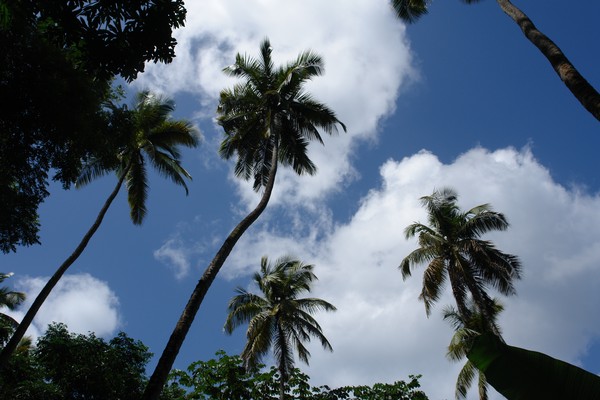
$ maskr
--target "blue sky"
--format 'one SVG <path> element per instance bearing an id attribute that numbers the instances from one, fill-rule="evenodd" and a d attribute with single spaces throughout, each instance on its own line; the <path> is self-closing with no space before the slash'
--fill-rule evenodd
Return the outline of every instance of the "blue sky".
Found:
<path id="1" fill-rule="evenodd" d="M 385 0 L 259 2 L 206 0 L 189 2 L 187 26 L 178 32 L 177 59 L 170 65 L 150 65 L 130 90 L 151 89 L 176 99 L 178 117 L 193 120 L 205 137 L 200 149 L 185 152 L 183 162 L 194 178 L 187 198 L 182 189 L 153 175 L 146 221 L 141 228 L 130 223 L 124 193 L 118 197 L 97 234 L 40 314 L 32 333 L 39 334 L 50 320 L 65 321 L 71 329 L 110 337 L 122 329 L 159 355 L 193 287 L 227 233 L 258 200 L 248 184 L 232 178 L 231 165 L 216 155 L 221 133 L 213 121 L 219 91 L 235 82 L 221 73 L 239 51 L 255 55 L 262 38 L 269 36 L 277 62 L 286 62 L 308 47 L 324 56 L 327 71 L 308 86 L 315 97 L 333 107 L 349 132 L 327 139 L 324 147 L 313 145 L 309 153 L 320 169 L 315 177 L 296 178 L 289 172 L 280 173 L 270 207 L 239 243 L 209 293 L 175 365 L 182 369 L 194 360 L 211 358 L 218 349 L 238 353 L 244 345 L 243 329 L 229 337 L 222 333 L 227 303 L 237 285 L 247 286 L 263 254 L 274 259 L 288 253 L 315 265 L 319 280 L 314 293 L 336 305 L 339 312 L 318 316 L 335 352 L 327 354 L 314 345 L 310 367 L 298 364 L 318 384 L 341 385 L 403 380 L 410 374 L 423 374 L 422 384 L 431 399 L 451 399 L 458 365 L 445 360 L 444 352 L 453 331 L 441 320 L 441 308 L 452 301 L 448 293 L 428 319 L 418 298 L 422 270 L 403 282 L 396 265 L 417 243 L 404 239 L 403 228 L 415 221 L 426 221 L 417 199 L 444 185 L 457 188 L 463 209 L 487 202 L 506 215 L 512 227 L 506 232 L 488 235 L 502 250 L 521 256 L 525 270 L 515 298 L 503 299 L 506 309 L 500 321 L 507 343 L 539 350 L 600 373 L 600 317 L 598 313 L 600 274 L 600 183 L 597 152 L 600 145 L 599 123 L 580 106 L 547 63 L 493 0 L 471 5 L 451 0 L 431 3 L 430 14 L 408 28 L 395 19 Z M 117 179 L 106 177 L 80 190 L 64 191 L 55 184 L 41 210 L 41 246 L 19 249 L 18 254 L 3 256 L 3 270 L 16 273 L 9 282 L 34 297 L 35 291 L 72 251 L 93 220 Z M 600 88 L 598 48 L 600 4 L 594 0 L 582 0 L 569 9 L 562 1 L 550 0 L 541 5 L 517 2 L 543 32 L 553 39 L 594 87 Z"/>

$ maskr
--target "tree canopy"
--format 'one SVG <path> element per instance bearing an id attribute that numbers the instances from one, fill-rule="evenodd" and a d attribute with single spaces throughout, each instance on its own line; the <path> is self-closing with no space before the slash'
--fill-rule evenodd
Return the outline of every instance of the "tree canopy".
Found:
<path id="1" fill-rule="evenodd" d="M 193 363 L 185 370 L 174 370 L 171 374 L 167 390 L 184 390 L 188 393 L 180 399 L 210 400 L 273 400 L 279 397 L 279 373 L 276 367 L 266 369 L 264 365 L 258 364 L 248 370 L 243 366 L 244 362 L 240 356 L 230 356 L 221 350 L 216 353 L 216 358 L 206 361 L 198 361 Z M 317 387 L 311 385 L 309 376 L 303 373 L 297 368 L 293 368 L 290 372 L 290 378 L 284 387 L 289 400 L 428 400 L 426 394 L 420 390 L 419 376 L 409 376 L 409 380 L 405 381 L 400 380 L 393 383 L 377 383 L 370 385 L 344 386 L 333 389 L 325 385 Z"/>
<path id="2" fill-rule="evenodd" d="M 109 341 L 97 337 L 92 333 L 87 335 L 71 333 L 64 324 L 51 324 L 45 334 L 39 338 L 36 345 L 28 350 L 14 354 L 8 367 L 0 375 L 0 399 L 12 400 L 17 399 L 32 400 L 95 399 L 118 400 L 138 399 L 146 382 L 145 367 L 152 354 L 144 344 L 129 337 L 124 333 L 120 333 Z M 167 400 L 174 391 L 167 390 L 163 399 Z"/>
<path id="3" fill-rule="evenodd" d="M 38 207 L 48 195 L 48 181 L 50 177 L 67 188 L 76 180 L 83 160 L 110 152 L 119 138 L 116 127 L 120 120 L 104 106 L 116 97 L 110 84 L 117 75 L 131 82 L 143 69 L 146 62 L 169 62 L 173 59 L 176 42 L 172 35 L 172 30 L 183 25 L 185 18 L 184 0 L 120 0 L 108 2 L 75 0 L 59 1 L 27 0 L 2 0 L 0 10 L 0 96 L 3 100 L 0 121 L 0 203 L 11 212 L 0 213 L 0 250 L 5 253 L 16 251 L 17 246 L 27 246 L 39 243 Z"/>

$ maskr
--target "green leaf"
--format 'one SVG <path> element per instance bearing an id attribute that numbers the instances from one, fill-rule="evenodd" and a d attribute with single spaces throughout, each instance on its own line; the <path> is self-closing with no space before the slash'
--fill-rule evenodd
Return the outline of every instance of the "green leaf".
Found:
<path id="1" fill-rule="evenodd" d="M 467 356 L 476 367 L 485 374 L 488 382 L 501 394 L 510 400 L 533 399 L 557 400 L 572 399 L 600 399 L 600 377 L 576 366 L 554 358 L 542 353 L 504 344 L 496 336 L 486 333 L 475 340 L 471 349 Z"/>

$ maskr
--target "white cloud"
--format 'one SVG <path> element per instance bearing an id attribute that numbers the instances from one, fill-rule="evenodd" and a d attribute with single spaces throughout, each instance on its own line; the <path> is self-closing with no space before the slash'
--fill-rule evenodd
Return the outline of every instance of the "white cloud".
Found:
<path id="1" fill-rule="evenodd" d="M 319 280 L 315 293 L 338 307 L 338 312 L 319 316 L 324 330 L 334 347 L 334 353 L 330 354 L 313 345 L 311 365 L 306 371 L 316 384 L 338 385 L 368 383 L 406 379 L 409 374 L 423 374 L 422 384 L 431 399 L 453 398 L 453 385 L 460 366 L 445 360 L 445 350 L 453 331 L 441 318 L 441 308 L 453 302 L 449 293 L 439 302 L 430 318 L 426 318 L 423 304 L 416 299 L 420 291 L 422 268 L 415 270 L 412 277 L 403 282 L 397 267 L 402 258 L 417 246 L 415 240 L 406 241 L 402 230 L 413 221 L 427 222 L 418 198 L 446 185 L 453 187 L 459 192 L 459 205 L 464 209 L 487 202 L 507 216 L 511 225 L 508 231 L 486 235 L 502 250 L 520 256 L 524 267 L 524 278 L 517 284 L 518 296 L 502 300 L 507 308 L 500 321 L 508 343 L 537 350 L 573 363 L 579 363 L 592 338 L 600 336 L 600 317 L 593 307 L 600 302 L 600 216 L 600 197 L 561 186 L 554 182 L 547 169 L 540 165 L 528 150 L 503 149 L 492 152 L 475 147 L 450 164 L 442 164 L 435 155 L 424 151 L 400 161 L 390 160 L 381 165 L 381 186 L 370 191 L 350 221 L 337 227 L 320 221 L 315 226 L 322 231 L 293 229 L 291 233 L 266 226 L 243 238 L 228 261 L 230 271 L 247 271 L 249 260 L 254 258 L 257 266 L 260 254 L 275 258 L 290 251 L 304 261 L 316 264 Z M 313 226 L 310 218 L 298 218 L 307 226 Z"/>
<path id="2" fill-rule="evenodd" d="M 190 253 L 180 240 L 175 238 L 170 238 L 161 247 L 153 252 L 155 259 L 169 266 L 174 272 L 177 279 L 181 279 L 188 275 L 190 268 L 190 263 L 189 259 Z"/>
<path id="3" fill-rule="evenodd" d="M 49 324 L 53 322 L 65 323 L 71 332 L 86 334 L 92 332 L 101 337 L 114 334 L 120 323 L 118 307 L 119 303 L 118 299 L 107 283 L 87 274 L 64 275 L 40 309 L 27 333 L 35 338 L 43 334 Z M 48 280 L 48 277 L 22 277 L 16 282 L 15 287 L 27 294 L 27 298 L 17 311 L 10 313 L 19 322 L 36 297 Z"/>
<path id="4" fill-rule="evenodd" d="M 415 75 L 403 25 L 396 20 L 387 1 L 358 0 L 353 2 L 351 7 L 343 0 L 320 1 L 312 0 L 282 2 L 271 0 L 250 3 L 244 0 L 187 2 L 187 25 L 176 32 L 178 43 L 174 63 L 167 65 L 148 65 L 147 70 L 134 84 L 140 87 L 146 87 L 173 95 L 179 92 L 192 92 L 200 98 L 200 116 L 213 117 L 219 92 L 226 87 L 231 87 L 234 81 L 222 73 L 222 68 L 233 63 L 237 52 L 257 56 L 260 43 L 264 37 L 269 37 L 274 49 L 273 56 L 277 64 L 295 59 L 302 50 L 311 49 L 322 55 L 326 66 L 324 76 L 315 78 L 306 88 L 316 99 L 329 105 L 349 129 L 349 133 L 326 139 L 325 148 L 319 145 L 310 146 L 310 156 L 316 164 L 323 166 L 316 177 L 298 177 L 288 170 L 280 170 L 272 203 L 310 204 L 314 200 L 341 189 L 343 185 L 357 176 L 350 163 L 350 157 L 359 140 L 376 140 L 379 121 L 394 111 L 396 95 Z M 256 203 L 256 195 L 248 184 L 236 181 L 244 202 L 249 208 Z"/>

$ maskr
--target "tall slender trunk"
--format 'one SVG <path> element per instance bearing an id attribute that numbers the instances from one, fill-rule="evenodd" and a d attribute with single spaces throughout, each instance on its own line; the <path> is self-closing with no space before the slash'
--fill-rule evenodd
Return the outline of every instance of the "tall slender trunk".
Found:
<path id="1" fill-rule="evenodd" d="M 158 400 L 175 360 L 202 302 L 207 292 L 227 258 L 242 235 L 258 218 L 266 208 L 272 192 L 276 176 L 278 159 L 278 144 L 276 139 L 273 150 L 271 168 L 265 190 L 258 204 L 231 232 L 222 245 L 198 282 L 191 295 L 177 323 L 146 387 L 142 400 Z"/>
<path id="2" fill-rule="evenodd" d="M 41 307 L 53 289 L 64 274 L 73 263 L 78 259 L 101 224 L 105 215 L 121 188 L 128 171 L 131 167 L 131 161 L 119 179 L 117 184 L 105 202 L 94 222 L 72 254 L 63 262 L 42 289 L 25 315 L 9 341 L 0 353 L 0 371 L 5 367 L 11 355 L 17 347 Z"/>
<path id="3" fill-rule="evenodd" d="M 600 95 L 596 89 L 582 76 L 556 44 L 549 38 L 537 29 L 531 20 L 520 9 L 515 6 L 508 0 L 496 0 L 501 8 L 510 18 L 514 20 L 521 29 L 529 41 L 537 47 L 550 63 L 560 78 L 571 92 L 578 100 L 596 119 L 600 121 Z"/>
<path id="4" fill-rule="evenodd" d="M 286 355 L 288 352 L 288 344 L 286 340 L 286 336 L 283 331 L 278 321 L 277 323 L 279 334 L 278 334 L 280 342 L 280 349 L 281 353 L 278 367 L 280 375 L 279 383 L 280 395 L 280 400 L 285 400 L 286 396 L 285 389 L 285 385 L 289 377 L 290 369 L 285 365 Z"/>
<path id="5" fill-rule="evenodd" d="M 280 400 L 285 400 L 285 380 L 283 374 L 283 370 L 282 372 L 280 368 L 280 377 L 279 384 L 280 396 Z"/>

